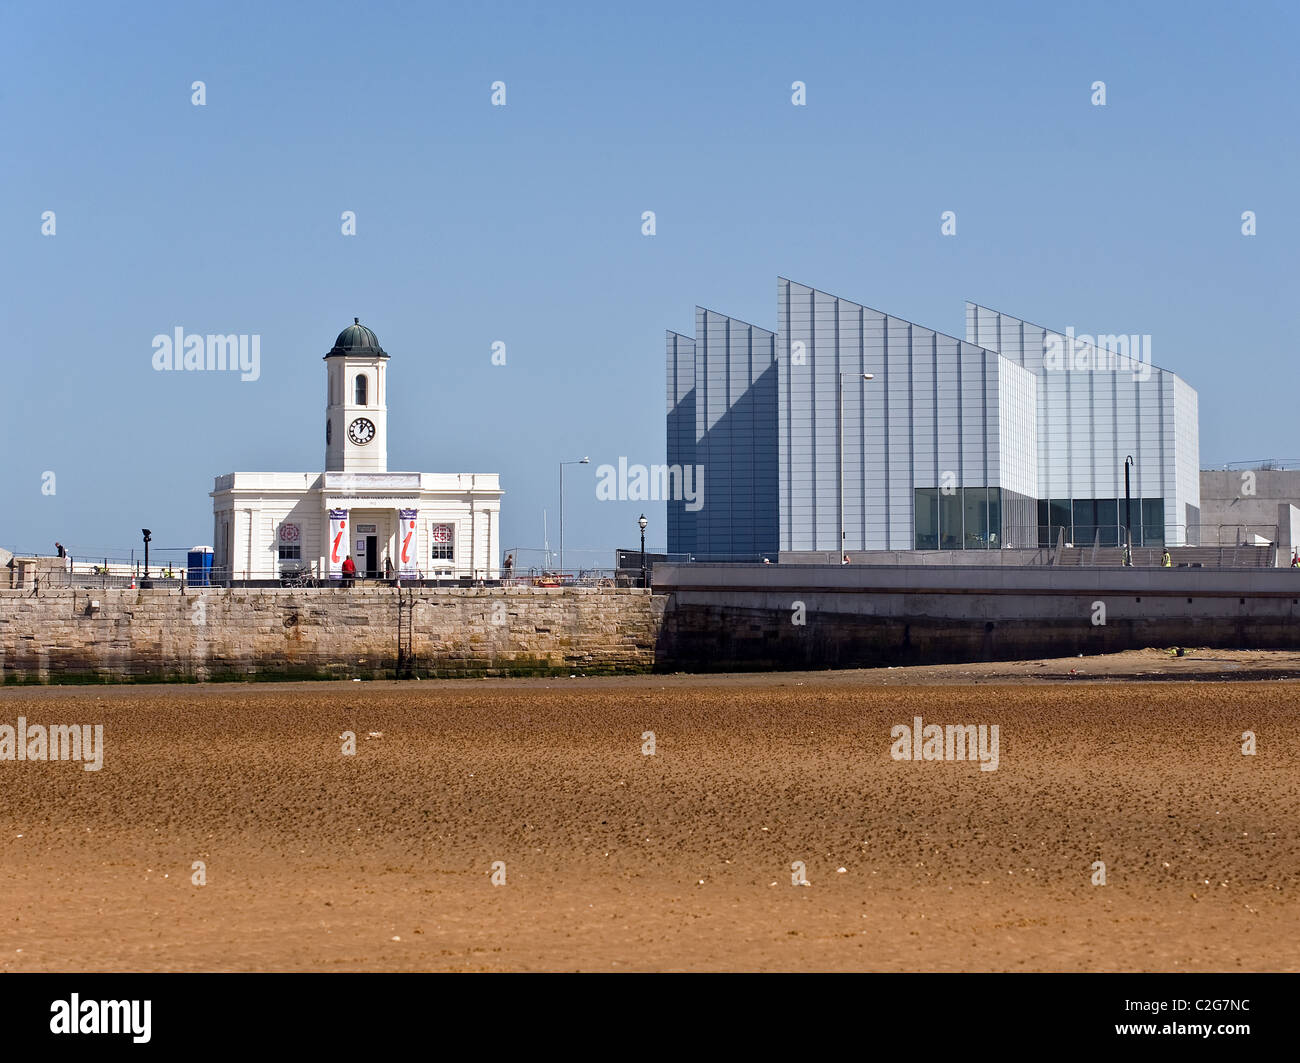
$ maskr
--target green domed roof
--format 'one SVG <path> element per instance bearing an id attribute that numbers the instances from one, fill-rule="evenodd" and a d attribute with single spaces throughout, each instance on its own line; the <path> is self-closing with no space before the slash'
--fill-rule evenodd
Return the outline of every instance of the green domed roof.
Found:
<path id="1" fill-rule="evenodd" d="M 334 346 L 325 357 L 338 356 L 389 357 L 380 345 L 376 335 L 367 327 L 360 325 L 359 318 L 354 318 L 354 323 L 343 330 L 336 339 Z"/>

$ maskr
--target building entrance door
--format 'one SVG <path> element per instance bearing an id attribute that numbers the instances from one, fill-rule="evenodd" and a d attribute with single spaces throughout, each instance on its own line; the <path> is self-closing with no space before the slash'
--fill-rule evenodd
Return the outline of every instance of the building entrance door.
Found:
<path id="1" fill-rule="evenodd" d="M 372 579 L 378 578 L 380 574 L 378 566 L 378 535 L 367 535 L 365 539 L 366 548 L 365 555 L 365 577 Z"/>

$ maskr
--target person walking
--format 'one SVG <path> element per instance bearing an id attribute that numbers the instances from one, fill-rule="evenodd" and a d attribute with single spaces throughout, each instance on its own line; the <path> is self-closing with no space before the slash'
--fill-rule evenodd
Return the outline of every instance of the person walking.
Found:
<path id="1" fill-rule="evenodd" d="M 1172 568 L 1172 561 L 1170 553 L 1167 547 L 1163 549 L 1162 560 L 1162 567 L 1168 568 Z"/>
<path id="2" fill-rule="evenodd" d="M 385 556 L 385 578 L 390 581 L 394 578 L 394 567 L 390 557 Z"/>
<path id="3" fill-rule="evenodd" d="M 356 567 L 351 555 L 347 555 L 343 563 L 342 568 L 343 586 L 349 588 L 354 586 L 356 571 Z"/>

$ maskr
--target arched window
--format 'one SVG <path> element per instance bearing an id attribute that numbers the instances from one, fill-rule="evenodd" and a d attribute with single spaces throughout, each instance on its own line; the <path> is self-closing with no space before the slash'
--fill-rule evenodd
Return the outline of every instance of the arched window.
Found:
<path id="1" fill-rule="evenodd" d="M 355 384 L 355 397 L 354 404 L 361 406 L 367 405 L 367 378 L 364 374 L 360 374 L 356 377 Z"/>

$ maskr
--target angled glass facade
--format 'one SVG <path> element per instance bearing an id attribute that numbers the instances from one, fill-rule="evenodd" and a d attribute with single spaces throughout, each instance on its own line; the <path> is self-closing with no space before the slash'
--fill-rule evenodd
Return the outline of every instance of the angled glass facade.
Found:
<path id="1" fill-rule="evenodd" d="M 1174 545 L 1197 543 L 1200 499 L 1197 393 L 1177 375 L 1152 364 L 1139 336 L 1083 337 L 1057 332 L 973 303 L 966 303 L 966 338 L 1031 371 L 1035 377 L 1038 403 L 1037 431 L 1038 497 L 1069 509 L 1070 520 L 1052 519 L 1050 527 L 1072 526 L 1075 545 L 1091 545 L 1099 534 L 1103 545 L 1114 545 L 1115 507 L 1123 508 L 1125 457 L 1133 456 L 1129 493 L 1133 499 L 1159 500 L 1165 511 L 1160 522 L 1143 520 L 1142 527 L 1160 528 L 1161 541 Z M 1139 524 L 1135 516 L 1133 524 L 1136 545 Z"/>
<path id="2" fill-rule="evenodd" d="M 713 560 L 758 560 L 781 552 L 880 549 L 991 549 L 1048 545 L 1064 527 L 1066 542 L 1115 546 L 1122 536 L 1124 456 L 1133 455 L 1134 544 L 1191 541 L 1199 499 L 1196 392 L 1174 374 L 1134 358 L 1117 363 L 1110 351 L 1092 346 L 1071 361 L 1055 358 L 1067 336 L 967 303 L 967 339 L 959 339 L 790 280 L 778 278 L 776 333 L 697 307 L 695 338 L 668 333 L 668 455 L 670 464 L 693 462 L 703 469 L 704 507 L 691 515 L 681 500 L 669 503 L 669 551 Z"/>

